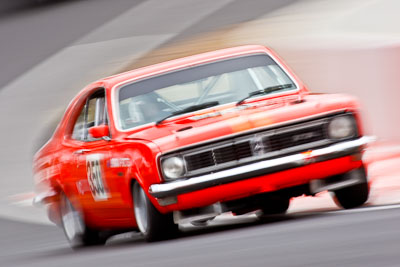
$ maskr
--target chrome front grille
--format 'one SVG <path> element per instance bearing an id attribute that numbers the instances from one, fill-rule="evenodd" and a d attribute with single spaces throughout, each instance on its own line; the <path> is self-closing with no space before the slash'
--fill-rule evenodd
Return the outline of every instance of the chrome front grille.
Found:
<path id="1" fill-rule="evenodd" d="M 238 160 L 253 156 L 249 140 L 248 141 L 243 141 L 245 142 L 237 143 L 219 148 L 213 150 L 215 158 L 216 163 L 219 164 L 226 163 L 226 162 Z"/>
<path id="2" fill-rule="evenodd" d="M 317 126 L 306 127 L 282 133 L 278 133 L 265 138 L 264 139 L 264 144 L 268 146 L 270 151 L 276 151 L 289 148 L 298 146 L 326 139 L 325 127 L 322 125 L 315 125 Z"/>
<path id="3" fill-rule="evenodd" d="M 235 143 L 222 146 L 214 149 L 212 148 L 206 151 L 185 156 L 185 160 L 187 165 L 187 171 L 193 171 L 198 169 L 205 168 L 212 166 L 240 160 L 246 158 L 253 156 L 252 150 L 250 145 L 250 141 L 245 141 L 243 142 Z"/>
<path id="4" fill-rule="evenodd" d="M 328 138 L 327 129 L 327 125 L 333 116 L 330 116 L 325 118 L 317 119 L 274 128 L 220 141 L 194 148 L 184 150 L 178 153 L 184 158 L 186 165 L 186 177 L 189 177 L 200 174 L 208 173 L 252 162 L 263 159 L 272 158 L 321 147 L 337 142 Z"/>
<path id="5" fill-rule="evenodd" d="M 196 154 L 185 157 L 186 162 L 187 166 L 187 170 L 190 171 L 196 170 L 201 168 L 205 168 L 216 164 L 214 159 L 212 150 L 208 150 L 210 151 L 206 151 Z"/>

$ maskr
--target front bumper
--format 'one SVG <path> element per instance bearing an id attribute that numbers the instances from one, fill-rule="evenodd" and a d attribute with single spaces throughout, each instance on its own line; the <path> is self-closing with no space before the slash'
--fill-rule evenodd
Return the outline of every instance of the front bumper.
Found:
<path id="1" fill-rule="evenodd" d="M 304 166 L 313 163 L 320 162 L 350 155 L 361 152 L 365 145 L 375 140 L 374 137 L 364 136 L 358 139 L 339 143 L 322 148 L 273 159 L 265 160 L 230 169 L 195 177 L 185 180 L 179 180 L 167 183 L 150 185 L 149 193 L 156 198 L 160 198 L 173 197 L 181 194 L 203 189 L 218 185 L 225 184 L 250 178 L 298 167 Z"/>

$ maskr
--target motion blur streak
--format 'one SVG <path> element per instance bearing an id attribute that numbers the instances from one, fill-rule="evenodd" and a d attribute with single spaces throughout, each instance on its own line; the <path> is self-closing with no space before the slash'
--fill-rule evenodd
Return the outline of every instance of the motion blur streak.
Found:
<path id="1" fill-rule="evenodd" d="M 369 170 L 373 185 L 369 205 L 399 203 L 400 130 L 393 115 L 399 113 L 398 97 L 400 25 L 398 13 L 400 2 L 395 0 L 350 0 L 268 1 L 262 0 L 196 1 L 177 0 L 173 1 L 83 0 L 57 1 L 57 5 L 34 4 L 35 9 L 24 9 L 0 18 L 0 58 L 3 63 L 0 79 L 0 104 L 2 128 L 2 140 L 0 153 L 2 177 L 0 184 L 0 216 L 26 221 L 43 221 L 40 210 L 12 205 L 9 196 L 32 191 L 30 168 L 32 151 L 41 145 L 66 104 L 77 91 L 89 81 L 137 66 L 194 53 L 242 44 L 267 44 L 277 51 L 314 92 L 344 92 L 357 95 L 363 104 L 364 118 L 369 124 L 369 132 L 378 136 L 381 141 L 368 152 L 371 161 Z M 258 266 L 262 265 L 279 266 L 397 266 L 399 261 L 399 209 L 369 211 L 364 213 L 328 214 L 312 213 L 316 210 L 334 210 L 334 203 L 322 193 L 317 199 L 299 198 L 294 200 L 290 209 L 295 215 L 266 219 L 262 223 L 254 222 L 254 217 L 222 218 L 209 228 L 191 228 L 179 239 L 150 245 L 142 243 L 141 238 L 111 240 L 110 246 L 75 252 L 70 250 L 60 231 L 51 226 L 0 219 L 0 266 L 68 266 L 88 264 L 99 266 L 130 264 L 153 266 Z"/>
<path id="2" fill-rule="evenodd" d="M 196 53 L 243 44 L 265 44 L 277 51 L 306 83 L 312 92 L 331 93 L 336 92 L 347 93 L 358 96 L 363 104 L 365 116 L 370 125 L 368 130 L 382 139 L 400 140 L 400 129 L 393 125 L 392 116 L 400 112 L 397 102 L 400 92 L 397 88 L 400 81 L 398 73 L 400 58 L 400 31 L 398 27 L 400 20 L 397 13 L 400 3 L 394 0 L 379 1 L 375 0 L 365 1 L 361 0 L 341 1 L 313 1 L 299 1 L 256 20 L 245 23 L 233 25 L 220 30 L 198 36 L 189 40 L 176 42 L 145 55 L 141 59 L 134 62 L 128 69 Z M 378 19 L 371 19 L 373 15 Z"/>

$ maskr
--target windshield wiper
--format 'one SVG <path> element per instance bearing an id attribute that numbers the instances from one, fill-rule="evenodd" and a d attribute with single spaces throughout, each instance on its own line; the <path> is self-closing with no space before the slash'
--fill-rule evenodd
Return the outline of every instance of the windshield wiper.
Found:
<path id="1" fill-rule="evenodd" d="M 285 84 L 273 86 L 267 87 L 263 89 L 255 91 L 249 93 L 249 95 L 242 99 L 237 102 L 236 105 L 240 105 L 246 100 L 252 97 L 257 95 L 261 95 L 268 94 L 275 91 L 279 91 L 279 90 L 293 87 L 293 84 L 289 83 L 291 84 Z"/>
<path id="2" fill-rule="evenodd" d="M 211 102 L 200 103 L 202 104 L 193 105 L 178 111 L 174 112 L 167 116 L 157 121 L 156 124 L 157 125 L 161 124 L 163 121 L 171 117 L 182 114 L 199 110 L 207 108 L 218 105 L 220 103 L 217 101 L 209 101 Z"/>

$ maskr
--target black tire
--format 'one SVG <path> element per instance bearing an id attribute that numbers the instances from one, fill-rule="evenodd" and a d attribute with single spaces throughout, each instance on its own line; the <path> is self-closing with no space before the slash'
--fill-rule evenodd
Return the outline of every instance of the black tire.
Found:
<path id="1" fill-rule="evenodd" d="M 140 185 L 136 182 L 133 186 L 132 193 L 133 191 L 133 202 L 135 218 L 138 225 L 139 230 L 142 234 L 144 236 L 145 240 L 149 242 L 162 240 L 175 237 L 179 231 L 178 225 L 174 224 L 173 219 L 172 213 L 167 214 L 163 214 L 158 211 L 151 202 Z"/>
<path id="2" fill-rule="evenodd" d="M 263 215 L 269 215 L 284 214 L 288 210 L 290 202 L 290 198 L 286 197 L 274 196 L 269 196 L 264 200 L 264 204 L 261 209 Z"/>
<path id="3" fill-rule="evenodd" d="M 368 200 L 369 193 L 369 189 L 366 180 L 365 182 L 342 189 L 335 191 L 336 202 L 341 206 L 346 209 L 349 209 L 361 206 L 362 205 Z"/>
<path id="4" fill-rule="evenodd" d="M 60 205 L 60 210 L 62 226 L 65 235 L 72 248 L 76 248 L 88 246 L 101 245 L 105 244 L 106 238 L 101 236 L 101 232 L 95 230 L 90 228 L 85 224 L 83 219 L 79 212 L 74 208 L 68 198 L 62 193 Z"/>

